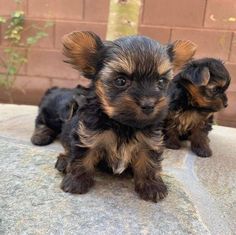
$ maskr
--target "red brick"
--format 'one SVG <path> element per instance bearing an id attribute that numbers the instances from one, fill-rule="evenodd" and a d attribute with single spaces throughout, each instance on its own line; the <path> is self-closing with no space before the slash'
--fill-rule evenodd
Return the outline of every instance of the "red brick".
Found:
<path id="1" fill-rule="evenodd" d="M 109 6 L 109 0 L 101 0 L 97 1 L 91 0 L 85 0 L 85 7 L 84 16 L 86 21 L 99 22 L 107 22 L 108 18 Z"/>
<path id="2" fill-rule="evenodd" d="M 236 121 L 230 121 L 222 119 L 217 119 L 216 117 L 216 121 L 217 125 L 225 126 L 230 127 L 234 127 L 235 129 L 236 125 Z"/>
<path id="3" fill-rule="evenodd" d="M 44 48 L 53 48 L 54 46 L 54 29 L 55 25 L 51 25 L 53 26 L 47 27 L 46 29 L 42 30 L 47 33 L 47 36 L 39 40 L 33 47 Z M 46 20 L 26 20 L 25 23 L 25 28 L 30 27 L 24 34 L 23 35 L 23 40 L 26 41 L 26 38 L 32 36 L 32 35 L 36 35 L 37 31 L 34 27 L 31 27 L 32 26 L 34 25 L 38 27 L 44 28 L 47 22 Z"/>
<path id="4" fill-rule="evenodd" d="M 51 80 L 49 78 L 45 77 L 41 77 L 23 76 L 18 76 L 14 84 L 13 89 L 17 89 L 23 92 L 30 90 L 44 90 L 44 91 L 48 89 L 48 88 L 52 86 L 51 84 Z"/>
<path id="5" fill-rule="evenodd" d="M 169 42 L 170 38 L 170 34 L 171 30 L 168 28 L 155 27 L 147 26 L 140 26 L 139 29 L 139 33 L 140 35 L 144 35 L 161 42 L 161 43 L 165 43 Z"/>
<path id="6" fill-rule="evenodd" d="M 77 84 L 78 86 L 78 82 L 77 80 L 61 79 L 54 79 L 53 77 L 52 82 L 52 86 L 54 86 L 66 88 L 72 88 L 76 87 Z"/>
<path id="7" fill-rule="evenodd" d="M 228 91 L 232 91 L 236 92 L 236 64 L 231 64 L 227 63 L 226 65 L 226 69 L 227 68 L 229 72 L 231 77 L 231 81 L 230 85 L 228 89 Z"/>
<path id="8" fill-rule="evenodd" d="M 2 31 L 3 33 L 2 28 L 2 23 L 0 23 L 0 46 L 2 43 L 2 36 L 3 38 Z"/>
<path id="9" fill-rule="evenodd" d="M 77 85 L 81 85 L 87 87 L 89 86 L 90 82 L 91 81 L 87 79 L 81 76 L 80 75 L 79 79 L 74 80 L 64 79 L 59 79 L 55 78 L 55 80 L 53 77 L 52 82 L 52 86 L 64 87 L 69 88 L 73 88 L 77 86 Z"/>
<path id="10" fill-rule="evenodd" d="M 197 44 L 198 46 L 196 57 L 214 57 L 219 58 L 224 60 L 228 60 L 230 48 L 230 46 L 232 38 L 232 32 L 222 31 L 207 30 L 201 29 L 173 29 L 171 39 L 173 41 L 179 39 L 185 39 L 190 40 Z"/>
<path id="11" fill-rule="evenodd" d="M 230 62 L 232 62 L 236 63 L 236 33 L 234 33 L 234 34 L 231 47 L 230 57 L 229 61 L 230 59 Z"/>
<path id="12" fill-rule="evenodd" d="M 64 59 L 61 52 L 60 51 L 48 50 L 42 50 L 32 49 L 29 53 L 28 57 L 28 61 L 27 68 L 28 75 L 37 76 L 45 76 L 57 78 L 77 79 L 78 77 L 78 73 L 76 70 L 72 69 L 70 65 L 63 63 L 63 59 Z"/>
<path id="13" fill-rule="evenodd" d="M 25 11 L 26 9 L 26 0 L 21 1 L 21 2 L 17 7 L 17 4 L 12 0 L 0 0 L 0 15 L 2 16 L 9 15 L 13 12 L 17 10 L 20 10 Z"/>
<path id="14" fill-rule="evenodd" d="M 236 102 L 236 92 L 227 92 L 228 96 L 228 107 L 217 114 L 217 118 L 221 120 L 232 121 L 234 121 L 236 124 L 235 116 L 236 118 L 236 110 L 235 106 Z"/>
<path id="15" fill-rule="evenodd" d="M 215 28 L 234 29 L 236 29 L 236 1 L 234 0 L 208 0 L 207 3 L 206 13 L 205 20 L 205 25 L 206 27 Z"/>
<path id="16" fill-rule="evenodd" d="M 180 0 L 176 1 L 172 0 L 149 0 L 144 2 L 143 11 L 143 23 L 153 25 L 176 26 L 202 26 L 203 22 L 205 5 L 207 0 Z"/>
<path id="17" fill-rule="evenodd" d="M 70 19 L 75 19 L 79 20 L 82 19 L 83 13 L 83 0 L 40 0 L 34 1 L 32 0 L 28 2 L 28 15 L 31 17 L 50 18 L 65 19 L 63 18 Z"/>
<path id="18" fill-rule="evenodd" d="M 81 23 L 63 22 L 57 22 L 56 25 L 56 46 L 57 48 L 61 48 L 62 44 L 61 43 L 61 39 L 64 35 L 73 31 L 78 31 L 85 30 L 92 31 L 99 35 L 102 39 L 105 39 L 106 31 L 106 24 L 104 23 L 97 24 L 95 23 Z"/>

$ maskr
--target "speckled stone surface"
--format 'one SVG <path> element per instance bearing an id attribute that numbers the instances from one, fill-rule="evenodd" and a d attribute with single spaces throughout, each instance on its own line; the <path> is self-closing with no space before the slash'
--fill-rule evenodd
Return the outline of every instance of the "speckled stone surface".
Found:
<path id="1" fill-rule="evenodd" d="M 169 194 L 167 198 L 157 204 L 140 200 L 134 191 L 133 179 L 97 173 L 95 186 L 86 195 L 72 195 L 62 192 L 59 187 L 62 177 L 54 168 L 57 155 L 62 149 L 58 142 L 46 147 L 37 147 L 32 145 L 29 140 L 33 130 L 34 120 L 38 108 L 31 106 L 0 105 L 0 221 L 0 234 L 86 234 L 167 234 L 181 234 L 234 234 L 236 224 L 235 205 L 235 196 L 236 138 L 236 129 L 219 127 L 215 127 L 211 135 L 211 143 L 214 154 L 211 159 L 200 159 L 188 151 L 188 145 L 178 151 L 166 150 L 163 163 L 163 177 L 169 188 Z"/>

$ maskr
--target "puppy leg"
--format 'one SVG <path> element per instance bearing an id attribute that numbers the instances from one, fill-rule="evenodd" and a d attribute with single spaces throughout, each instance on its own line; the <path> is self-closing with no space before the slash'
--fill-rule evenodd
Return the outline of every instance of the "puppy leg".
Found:
<path id="1" fill-rule="evenodd" d="M 66 170 L 66 174 L 62 181 L 61 185 L 61 189 L 66 192 L 73 193 L 82 194 L 87 193 L 94 183 L 94 173 L 95 167 L 99 160 L 99 157 L 97 151 L 92 150 L 88 150 L 88 151 L 83 158 L 75 159 L 69 162 Z"/>
<path id="2" fill-rule="evenodd" d="M 210 157 L 212 154 L 212 152 L 209 146 L 209 142 L 210 142 L 206 132 L 200 128 L 194 128 L 196 129 L 192 130 L 192 133 L 190 137 L 191 145 L 191 149 L 197 156 L 202 157 Z"/>
<path id="3" fill-rule="evenodd" d="M 164 141 L 165 139 L 165 144 L 166 148 L 173 149 L 180 149 L 181 147 L 181 143 L 179 139 L 178 132 L 177 130 L 173 129 L 168 129 L 165 134 Z"/>
<path id="4" fill-rule="evenodd" d="M 160 154 L 153 151 L 149 151 L 149 155 L 147 151 L 143 151 L 138 153 L 137 156 L 132 164 L 133 170 L 134 172 L 135 190 L 143 200 L 150 200 L 154 202 L 156 202 L 166 197 L 168 193 L 167 188 L 162 179 L 160 173 L 161 171 Z M 156 157 L 152 158 L 154 154 Z"/>
<path id="5" fill-rule="evenodd" d="M 67 164 L 68 166 L 69 157 L 67 153 L 63 154 L 59 154 L 58 158 L 57 156 L 57 161 L 55 165 L 55 168 L 60 172 L 65 174 L 66 172 Z"/>
<path id="6" fill-rule="evenodd" d="M 34 132 L 31 138 L 31 142 L 35 145 L 44 146 L 42 145 L 47 145 L 53 142 L 56 137 L 57 137 L 57 133 L 53 130 L 46 126 L 45 122 L 44 121 L 43 114 L 39 114 L 36 119 L 36 123 Z"/>

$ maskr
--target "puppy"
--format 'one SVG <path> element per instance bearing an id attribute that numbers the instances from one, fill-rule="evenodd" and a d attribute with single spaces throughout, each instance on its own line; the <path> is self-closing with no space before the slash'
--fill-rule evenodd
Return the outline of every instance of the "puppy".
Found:
<path id="1" fill-rule="evenodd" d="M 121 174 L 128 166 L 132 167 L 136 191 L 142 199 L 156 201 L 167 196 L 167 188 L 161 177 L 161 157 L 163 150 L 161 123 L 167 115 L 168 103 L 166 92 L 167 85 L 173 77 L 173 69 L 178 69 L 192 57 L 196 49 L 196 45 L 188 41 L 178 41 L 169 45 L 163 45 L 147 37 L 137 36 L 123 37 L 110 42 L 102 42 L 98 36 L 91 32 L 73 32 L 63 37 L 64 53 L 68 58 L 67 62 L 82 73 L 82 75 L 91 80 L 92 85 L 83 105 L 79 106 L 78 110 L 71 120 L 63 127 L 62 140 L 66 152 L 59 156 L 55 167 L 65 174 L 60 187 L 66 192 L 83 194 L 87 192 L 94 183 L 94 174 L 96 166 L 102 161 L 116 174 Z"/>
<path id="2" fill-rule="evenodd" d="M 61 88 L 54 87 L 46 91 L 46 92 L 41 101 L 39 105 L 39 111 L 37 117 L 35 121 L 35 129 L 33 134 L 31 138 L 31 142 L 36 145 L 42 146 L 52 143 L 55 138 L 60 134 L 63 127 L 66 121 L 70 120 L 75 113 L 78 107 L 78 104 L 82 105 L 84 94 L 89 90 L 81 86 L 77 86 L 77 87 L 73 89 Z"/>
<path id="3" fill-rule="evenodd" d="M 227 107 L 227 97 L 225 93 L 230 83 L 230 75 L 221 61 L 213 58 L 203 58 L 205 59 L 194 60 L 187 64 L 183 70 L 173 79 L 169 85 L 168 92 L 170 99 L 169 113 L 166 119 L 164 131 L 165 135 L 165 144 L 167 148 L 178 149 L 182 146 L 180 140 L 190 140 L 192 151 L 200 157 L 210 157 L 212 154 L 209 144 L 208 132 L 212 129 L 213 117 L 214 113 L 222 109 Z"/>

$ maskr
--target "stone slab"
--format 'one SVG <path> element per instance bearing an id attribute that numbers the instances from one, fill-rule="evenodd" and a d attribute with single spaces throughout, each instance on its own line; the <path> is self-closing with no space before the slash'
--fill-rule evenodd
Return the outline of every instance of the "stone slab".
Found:
<path id="1" fill-rule="evenodd" d="M 169 194 L 166 199 L 156 204 L 140 200 L 134 191 L 133 179 L 96 173 L 96 183 L 89 193 L 82 195 L 72 195 L 62 192 L 59 187 L 62 177 L 54 168 L 57 155 L 62 149 L 58 141 L 46 147 L 33 146 L 29 141 L 33 130 L 37 107 L 32 106 L 0 105 L 0 220 L 0 234 L 106 234 L 188 234 L 234 234 L 235 228 L 235 180 L 236 152 L 235 146 L 236 134 L 236 129 L 215 126 L 210 136 L 214 155 L 208 159 L 202 159 L 197 157 L 189 151 L 189 147 L 186 142 L 180 151 L 165 150 L 163 168 L 163 177 L 169 188 Z"/>

